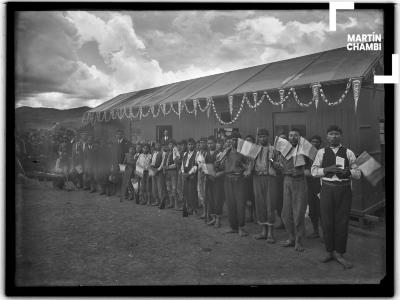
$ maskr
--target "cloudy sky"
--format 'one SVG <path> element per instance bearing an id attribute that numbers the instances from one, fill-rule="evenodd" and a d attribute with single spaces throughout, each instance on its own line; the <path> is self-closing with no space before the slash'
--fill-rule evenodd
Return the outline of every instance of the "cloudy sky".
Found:
<path id="1" fill-rule="evenodd" d="M 133 91 L 169 83 L 313 53 L 347 45 L 347 33 L 382 33 L 382 16 L 381 11 L 361 10 L 337 12 L 337 32 L 329 32 L 328 11 L 313 10 L 295 11 L 274 11 L 178 11 L 156 12 L 106 11 L 20 12 L 16 26 L 16 105 L 52 107 L 61 109 L 83 106 L 93 107 L 121 93 Z"/>

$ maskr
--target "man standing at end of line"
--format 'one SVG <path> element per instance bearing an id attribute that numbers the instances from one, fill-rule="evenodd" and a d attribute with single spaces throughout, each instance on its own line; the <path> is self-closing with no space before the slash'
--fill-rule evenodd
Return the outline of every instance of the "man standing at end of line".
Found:
<path id="1" fill-rule="evenodd" d="M 312 176 L 322 178 L 322 184 L 320 196 L 321 220 L 326 250 L 327 254 L 321 258 L 321 262 L 327 262 L 334 259 L 344 266 L 345 269 L 352 268 L 352 264 L 343 258 L 343 255 L 346 251 L 346 247 L 348 235 L 348 225 L 351 206 L 352 195 L 351 186 L 351 178 L 360 180 L 361 174 L 355 163 L 356 157 L 352 151 L 343 147 L 341 143 L 342 131 L 337 125 L 331 125 L 327 131 L 327 139 L 329 146 L 318 150 L 317 154 L 311 169 Z"/>

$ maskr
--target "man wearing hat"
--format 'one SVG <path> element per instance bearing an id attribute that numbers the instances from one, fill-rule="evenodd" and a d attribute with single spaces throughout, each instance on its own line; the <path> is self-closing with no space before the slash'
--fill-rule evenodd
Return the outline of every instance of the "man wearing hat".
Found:
<path id="1" fill-rule="evenodd" d="M 227 139 L 229 154 L 226 155 L 224 172 L 225 174 L 225 181 L 224 185 L 225 191 L 225 198 L 227 202 L 228 213 L 228 217 L 230 228 L 226 233 L 239 233 L 240 236 L 248 236 L 247 232 L 244 230 L 245 222 L 245 208 L 246 204 L 244 192 L 244 180 L 243 173 L 247 167 L 245 157 L 237 151 L 237 141 L 241 136 L 238 132 L 234 131 Z"/>
<path id="2" fill-rule="evenodd" d="M 342 135 L 342 131 L 337 125 L 331 125 L 327 131 L 327 136 L 328 146 L 319 150 L 318 151 L 311 169 L 312 175 L 321 179 L 322 184 L 320 196 L 321 220 L 326 250 L 327 252 L 325 256 L 321 258 L 321 262 L 327 262 L 334 259 L 344 266 L 344 268 L 352 268 L 352 264 L 343 258 L 346 248 L 348 233 L 348 225 L 351 206 L 352 195 L 351 186 L 351 178 L 360 180 L 361 174 L 355 163 L 356 157 L 352 151 L 342 146 L 341 141 Z"/>
<path id="3" fill-rule="evenodd" d="M 254 239 L 266 239 L 268 243 L 275 243 L 273 232 L 275 217 L 276 183 L 276 172 L 272 163 L 274 159 L 274 147 L 268 143 L 269 132 L 265 129 L 260 129 L 258 132 L 258 144 L 262 147 L 260 152 L 257 156 L 255 160 L 251 162 L 249 170 L 244 175 L 249 175 L 253 170 L 253 186 L 255 198 L 255 210 L 258 223 L 262 226 L 262 230 L 260 234 L 256 235 Z"/>
<path id="4" fill-rule="evenodd" d="M 300 252 L 304 251 L 302 242 L 305 228 L 304 225 L 306 208 L 307 204 L 307 187 L 305 175 L 306 176 L 310 174 L 308 158 L 304 155 L 299 153 L 299 142 L 301 135 L 300 129 L 293 128 L 289 131 L 288 140 L 293 146 L 285 158 L 280 157 L 280 163 L 283 170 L 284 179 L 284 183 L 282 218 L 285 228 L 290 238 L 282 243 L 282 247 L 295 247 L 295 250 Z"/>

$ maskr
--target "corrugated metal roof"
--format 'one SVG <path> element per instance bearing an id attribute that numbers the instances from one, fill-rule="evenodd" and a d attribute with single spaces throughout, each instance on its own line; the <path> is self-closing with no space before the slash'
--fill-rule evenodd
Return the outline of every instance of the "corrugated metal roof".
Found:
<path id="1" fill-rule="evenodd" d="M 327 51 L 290 59 L 256 66 L 179 82 L 130 93 L 119 95 L 91 110 L 93 112 L 102 111 L 131 106 L 150 106 L 165 103 L 170 103 L 185 100 L 207 98 L 207 97 L 240 94 L 247 92 L 253 92 L 306 85 L 316 82 L 327 82 L 345 80 L 351 77 L 362 77 L 378 59 L 381 55 L 381 51 L 349 51 L 344 47 Z"/>

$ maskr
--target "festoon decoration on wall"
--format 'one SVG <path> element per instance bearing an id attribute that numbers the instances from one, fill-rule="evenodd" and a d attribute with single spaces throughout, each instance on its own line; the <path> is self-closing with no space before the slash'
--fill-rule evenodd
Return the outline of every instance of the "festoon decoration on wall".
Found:
<path id="1" fill-rule="evenodd" d="M 335 106 L 341 104 L 352 87 L 353 92 L 354 106 L 356 113 L 358 104 L 362 82 L 362 77 L 348 79 L 345 90 L 337 100 L 333 101 L 329 100 L 325 93 L 321 84 L 317 82 L 310 85 L 312 92 L 312 99 L 308 101 L 303 101 L 299 99 L 295 87 L 291 87 L 287 89 L 278 89 L 279 97 L 278 101 L 272 99 L 266 90 L 259 96 L 259 92 L 252 92 L 252 100 L 250 100 L 246 93 L 243 94 L 238 111 L 234 114 L 234 95 L 228 95 L 228 105 L 231 121 L 227 122 L 223 121 L 216 109 L 213 97 L 204 98 L 206 105 L 202 107 L 199 99 L 187 100 L 192 102 L 194 108 L 190 109 L 184 100 L 177 102 L 177 110 L 175 109 L 176 103 L 162 103 L 157 105 L 133 107 L 133 106 L 116 109 L 111 109 L 110 111 L 96 112 L 86 112 L 83 117 L 82 122 L 93 124 L 97 122 L 108 122 L 117 118 L 121 120 L 125 118 L 140 120 L 147 117 L 151 114 L 154 118 L 159 117 L 161 113 L 164 117 L 173 112 L 180 118 L 183 110 L 190 114 L 197 116 L 198 111 L 207 113 L 208 119 L 212 108 L 217 120 L 224 125 L 229 125 L 235 123 L 238 119 L 243 109 L 245 102 L 248 107 L 256 112 L 257 108 L 267 99 L 269 103 L 275 106 L 279 106 L 283 111 L 284 104 L 289 98 L 292 95 L 296 103 L 301 107 L 310 107 L 313 103 L 317 111 L 320 99 L 329 106 Z M 134 108 L 138 110 L 134 114 Z"/>

